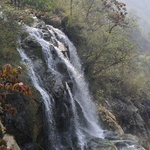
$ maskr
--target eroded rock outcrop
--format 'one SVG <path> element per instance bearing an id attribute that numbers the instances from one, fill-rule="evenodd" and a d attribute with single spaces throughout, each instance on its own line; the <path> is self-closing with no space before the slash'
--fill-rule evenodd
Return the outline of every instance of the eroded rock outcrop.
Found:
<path id="1" fill-rule="evenodd" d="M 118 132 L 120 134 L 124 134 L 124 132 L 120 125 L 118 124 L 115 116 L 104 107 L 100 106 L 99 105 L 98 110 L 100 114 L 100 118 L 102 119 L 102 123 L 103 121 L 106 128 L 106 125 L 108 129 L 114 131 Z"/>
<path id="2" fill-rule="evenodd" d="M 4 141 L 6 141 L 7 147 L 9 149 L 16 150 L 20 150 L 20 149 L 13 136 L 11 136 L 7 134 L 5 134 L 3 138 Z"/>
<path id="3" fill-rule="evenodd" d="M 11 116 L 8 114 L 6 114 L 5 120 L 4 124 L 7 130 L 7 133 L 14 136 L 16 141 L 19 146 L 21 150 L 27 150 L 27 149 L 31 150 L 38 149 L 38 145 L 35 144 L 38 143 L 39 145 L 43 145 L 43 141 L 41 140 L 43 135 L 42 136 L 43 130 L 42 111 L 42 104 L 38 98 L 38 92 L 37 94 L 36 92 L 37 96 L 34 95 L 25 97 L 22 95 L 15 94 L 7 97 L 7 103 L 11 103 L 17 110 L 17 114 L 15 116 Z"/>
<path id="4" fill-rule="evenodd" d="M 105 107 L 114 115 L 116 120 L 114 121 L 120 126 L 126 134 L 131 134 L 137 136 L 140 140 L 142 145 L 148 150 L 150 149 L 150 142 L 149 144 L 150 138 L 150 130 L 149 128 L 150 124 L 149 120 L 150 120 L 149 110 L 150 100 L 143 99 L 139 100 L 134 99 L 126 100 L 127 99 L 123 100 L 113 99 L 114 100 L 110 100 L 105 103 Z M 109 116 L 107 113 L 107 117 L 109 118 Z M 106 121 L 105 121 L 106 123 L 108 122 Z M 117 128 L 116 132 L 118 130 Z"/>

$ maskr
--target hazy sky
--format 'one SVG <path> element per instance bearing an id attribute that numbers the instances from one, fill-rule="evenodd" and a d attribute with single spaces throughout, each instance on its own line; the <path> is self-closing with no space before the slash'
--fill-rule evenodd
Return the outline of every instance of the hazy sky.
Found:
<path id="1" fill-rule="evenodd" d="M 150 0 L 119 0 L 127 4 L 128 11 L 129 10 L 135 10 L 135 11 L 138 15 L 144 19 L 150 19 Z"/>
<path id="2" fill-rule="evenodd" d="M 143 30 L 143 33 L 148 34 L 146 33 L 150 31 L 150 0 L 118 0 L 125 3 L 126 3 L 128 12 L 130 13 L 134 13 L 137 17 L 135 18 L 139 18 L 138 22 Z"/>

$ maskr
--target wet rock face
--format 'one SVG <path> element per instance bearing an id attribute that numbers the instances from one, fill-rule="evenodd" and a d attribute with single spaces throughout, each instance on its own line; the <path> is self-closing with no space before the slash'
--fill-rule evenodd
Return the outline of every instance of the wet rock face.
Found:
<path id="1" fill-rule="evenodd" d="M 95 139 L 93 139 L 88 143 L 87 150 L 116 150 L 115 144 L 114 146 L 112 143 L 107 140 Z"/>
<path id="2" fill-rule="evenodd" d="M 65 92 L 63 96 L 64 97 L 59 98 L 61 97 L 55 99 L 56 101 L 55 110 L 56 124 L 58 129 L 61 133 L 69 131 L 68 129 L 71 127 L 71 120 L 70 120 L 73 114 L 72 115 L 71 107 L 71 103 L 70 105 L 68 94 Z"/>
<path id="3" fill-rule="evenodd" d="M 137 125 L 134 132 L 135 136 L 137 134 L 143 142 L 143 143 L 147 149 L 150 149 L 150 142 L 149 144 L 150 138 L 150 100 L 146 99 L 144 101 L 144 99 L 142 100 L 137 102 L 135 101 L 136 102 L 133 101 L 134 106 L 137 108 L 138 108 L 136 123 L 137 121 Z"/>
<path id="4" fill-rule="evenodd" d="M 59 16 L 55 15 L 45 15 L 41 16 L 40 20 L 41 19 L 47 24 L 49 24 L 57 28 L 60 28 L 62 23 L 61 20 L 62 20 Z"/>
<path id="5" fill-rule="evenodd" d="M 145 150 L 140 144 L 140 143 L 137 137 L 134 136 L 129 134 L 125 134 L 121 135 L 114 132 L 108 131 L 106 131 L 105 134 L 105 139 L 94 138 L 88 142 L 86 149 L 87 150 Z"/>
<path id="6" fill-rule="evenodd" d="M 98 110 L 100 115 L 100 117 L 106 128 L 106 125 L 108 129 L 119 133 L 122 134 L 124 134 L 124 132 L 120 125 L 118 124 L 115 116 L 104 107 L 100 106 L 99 106 Z"/>
<path id="7" fill-rule="evenodd" d="M 136 136 L 140 139 L 142 144 L 145 148 L 150 149 L 150 142 L 149 144 L 150 138 L 150 120 L 150 113 L 149 115 L 150 109 L 150 100 L 121 100 L 115 99 L 111 101 L 109 101 L 109 107 L 108 105 L 106 106 L 112 113 L 115 117 L 116 118 L 116 122 L 120 125 L 125 133 L 128 133 Z"/>
<path id="8" fill-rule="evenodd" d="M 31 99 L 31 97 L 23 97 L 23 95 L 14 94 L 16 95 L 7 96 L 7 103 L 11 103 L 17 110 L 17 114 L 15 116 L 11 116 L 8 114 L 6 114 L 5 121 L 4 125 L 5 125 L 7 129 L 7 133 L 14 136 L 21 150 L 28 149 L 28 148 L 30 144 L 31 150 L 39 149 L 34 144 L 35 140 L 40 145 L 44 144 L 37 138 L 41 137 L 42 125 L 42 121 L 41 117 L 42 112 L 41 107 L 41 102 L 37 100 Z"/>
<path id="9" fill-rule="evenodd" d="M 46 25 L 44 23 L 36 24 L 36 28 L 40 30 L 42 35 L 44 39 L 50 42 L 54 45 L 50 45 L 51 55 L 52 53 L 53 65 L 54 65 L 56 69 L 60 74 L 56 73 L 53 71 L 47 68 L 45 64 L 45 59 L 43 54 L 39 55 L 42 57 L 39 57 L 38 53 L 42 52 L 42 48 L 40 44 L 36 41 L 34 37 L 27 35 L 26 37 L 22 38 L 22 47 L 30 59 L 32 59 L 35 71 L 41 77 L 41 83 L 44 83 L 42 86 L 51 94 L 54 99 L 54 105 L 52 109 L 53 109 L 55 121 L 55 127 L 58 132 L 62 143 L 67 146 L 64 149 L 68 150 L 72 148 L 68 145 L 73 145 L 73 141 L 68 137 L 73 137 L 75 142 L 77 140 L 76 137 L 75 133 L 72 132 L 74 127 L 73 125 L 72 116 L 73 118 L 72 110 L 68 93 L 66 89 L 65 83 L 66 81 L 70 83 L 71 86 L 70 78 L 67 69 L 62 60 L 61 61 L 57 54 L 54 46 L 58 47 L 58 43 L 52 39 L 51 38 L 51 34 L 48 29 Z M 39 130 L 39 125 L 37 124 L 43 123 L 43 125 L 41 125 L 44 129 L 47 129 L 47 121 L 44 116 L 45 112 L 41 112 L 44 111 L 44 107 L 41 107 L 39 111 L 43 116 L 43 121 L 40 117 L 38 121 L 35 117 L 34 120 L 34 128 L 35 126 L 34 134 L 36 134 L 36 137 L 35 142 L 39 141 L 41 147 L 45 149 L 48 149 L 43 145 L 48 145 L 48 140 L 44 140 L 49 138 L 49 135 L 47 135 L 46 130 L 44 131 L 42 136 L 42 130 L 43 129 Z M 64 53 L 68 51 L 67 47 L 63 45 L 60 45 L 62 50 Z M 31 149 L 32 145 L 29 144 L 27 149 Z M 31 130 L 30 136 L 32 137 L 32 131 L 34 130 Z M 54 135 L 50 135 L 52 136 L 51 139 L 55 138 Z M 22 122 L 24 121 L 22 120 L 18 120 Z M 31 139 L 31 137 L 29 141 L 33 140 Z M 25 126 L 29 129 L 26 125 Z M 26 112 L 23 113 L 26 114 Z M 70 144 L 67 143 L 70 142 Z"/>

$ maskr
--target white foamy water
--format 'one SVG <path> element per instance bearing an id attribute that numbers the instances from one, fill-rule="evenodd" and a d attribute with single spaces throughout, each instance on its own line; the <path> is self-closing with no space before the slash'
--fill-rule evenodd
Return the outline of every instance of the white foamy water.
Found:
<path id="1" fill-rule="evenodd" d="M 87 143 L 87 139 L 90 137 L 104 138 L 103 132 L 98 121 L 98 117 L 94 103 L 92 101 L 91 95 L 89 94 L 88 85 L 85 81 L 83 71 L 82 73 L 80 61 L 77 55 L 76 49 L 72 43 L 63 32 L 50 26 L 47 26 L 48 30 L 52 37 L 51 38 L 57 42 L 57 46 L 55 45 L 51 42 L 44 40 L 42 30 L 33 27 L 29 27 L 25 26 L 26 30 L 32 38 L 33 38 L 41 45 L 42 49 L 42 55 L 47 67 L 51 72 L 52 74 L 56 75 L 61 76 L 61 74 L 57 69 L 56 63 L 55 63 L 52 55 L 52 51 L 55 51 L 60 60 L 61 60 L 66 67 L 70 77 L 72 80 L 73 86 L 72 91 L 70 88 L 67 82 L 66 82 L 65 86 L 70 98 L 70 101 L 74 120 L 73 120 L 75 128 L 75 132 L 77 136 L 78 144 L 81 150 L 84 150 L 84 148 Z M 47 90 L 43 88 L 44 83 L 42 83 L 42 80 L 40 76 L 37 72 L 35 68 L 33 60 L 30 59 L 27 55 L 22 49 L 18 49 L 19 52 L 23 62 L 25 64 L 31 78 L 33 86 L 39 91 L 44 102 L 45 108 L 46 117 L 49 124 L 53 124 L 53 120 L 55 123 L 55 118 L 53 118 L 52 106 L 53 104 L 52 103 L 53 99 L 51 95 Z M 67 47 L 69 52 L 69 57 L 66 51 L 64 54 L 63 51 L 65 47 Z M 58 149 L 62 146 L 60 145 L 53 149 L 56 150 Z"/>

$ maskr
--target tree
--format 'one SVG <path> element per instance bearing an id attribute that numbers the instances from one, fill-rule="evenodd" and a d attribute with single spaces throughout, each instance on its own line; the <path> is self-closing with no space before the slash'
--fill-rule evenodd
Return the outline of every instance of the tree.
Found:
<path id="1" fill-rule="evenodd" d="M 65 11 L 65 16 L 67 21 L 65 25 L 66 33 L 70 36 L 77 46 L 78 52 L 83 63 L 83 67 L 85 72 L 89 78 L 94 93 L 95 92 L 104 90 L 104 96 L 110 96 L 113 90 L 119 91 L 123 80 L 123 76 L 133 76 L 127 72 L 132 72 L 129 67 L 131 63 L 134 59 L 136 48 L 135 44 L 133 43 L 129 34 L 132 28 L 131 24 L 133 24 L 132 19 L 128 18 L 127 15 L 126 4 L 120 2 L 116 0 L 75 0 L 71 1 L 69 0 L 63 5 L 62 5 Z M 106 94 L 108 90 L 110 94 Z M 101 96 L 97 97 L 97 99 Z"/>
<path id="2" fill-rule="evenodd" d="M 55 1 L 53 0 L 37 0 L 39 1 L 35 0 L 11 0 L 11 5 L 15 4 L 14 5 L 14 6 L 20 8 L 21 9 L 25 7 L 27 5 L 34 7 L 36 9 L 38 9 L 44 11 L 50 11 L 54 9 L 55 7 Z"/>
<path id="3" fill-rule="evenodd" d="M 70 0 L 70 16 L 72 16 L 72 10 L 73 8 L 72 9 L 73 5 L 72 7 L 73 3 L 73 0 Z"/>

